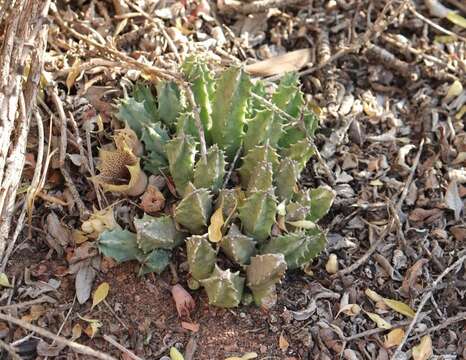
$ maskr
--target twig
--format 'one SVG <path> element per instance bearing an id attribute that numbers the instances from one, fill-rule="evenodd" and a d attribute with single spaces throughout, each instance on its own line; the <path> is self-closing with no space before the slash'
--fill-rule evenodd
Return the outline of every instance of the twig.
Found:
<path id="1" fill-rule="evenodd" d="M 90 176 L 95 176 L 92 160 L 92 153 L 88 154 L 87 161 L 84 161 L 85 157 L 85 153 L 84 148 L 82 137 L 80 135 L 78 126 L 76 122 L 72 113 L 70 111 L 69 116 L 69 121 L 73 128 L 75 135 L 76 141 L 78 145 L 81 158 L 86 166 L 86 170 L 92 175 Z M 99 205 L 99 209 L 102 209 L 102 201 L 100 192 L 98 190 L 99 188 L 94 181 L 88 181 L 93 185 L 95 193 L 96 193 L 97 199 Z M 86 128 L 90 122 L 86 122 L 85 124 Z M 88 146 L 88 151 L 92 151 L 90 146 Z M 87 136 L 87 131 L 86 134 Z"/>
<path id="2" fill-rule="evenodd" d="M 199 133 L 200 147 L 202 160 L 207 163 L 207 150 L 204 130 L 200 116 L 198 107 L 195 101 L 194 95 L 190 87 L 186 82 L 182 82 L 182 86 L 183 86 L 186 92 L 188 100 L 193 110 L 195 120 L 195 124 Z"/>
<path id="3" fill-rule="evenodd" d="M 54 13 L 56 21 L 58 22 L 59 26 L 66 30 L 74 36 L 90 45 L 91 45 L 104 54 L 108 54 L 124 63 L 132 65 L 145 72 L 157 78 L 174 81 L 175 80 L 180 79 L 179 75 L 170 71 L 142 63 L 128 56 L 108 45 L 102 45 L 75 30 L 67 25 L 54 4 L 52 4 L 51 9 L 52 13 Z"/>
<path id="4" fill-rule="evenodd" d="M 386 235 L 390 230 L 393 224 L 393 219 L 390 224 L 389 223 L 380 235 L 379 235 L 377 240 L 373 243 L 366 253 L 362 256 L 350 266 L 337 272 L 336 274 L 332 275 L 332 277 L 340 277 L 348 274 L 352 272 L 358 268 L 368 260 L 371 255 L 375 252 L 377 248 L 384 240 Z"/>
<path id="5" fill-rule="evenodd" d="M 445 1 L 455 6 L 459 9 L 466 14 L 466 5 L 465 3 L 458 0 L 447 0 Z"/>
<path id="6" fill-rule="evenodd" d="M 343 339 L 341 339 L 347 342 L 357 339 L 362 338 L 363 338 L 386 331 L 386 329 L 380 328 L 375 328 L 373 329 L 367 330 L 362 332 Z M 392 325 L 392 327 L 395 328 L 405 326 L 409 324 L 411 320 L 406 320 Z"/>
<path id="7" fill-rule="evenodd" d="M 60 335 L 64 327 L 70 316 L 76 301 L 77 297 L 75 294 L 73 301 L 73 302 L 62 323 L 56 334 L 58 336 Z M 50 346 L 54 346 L 56 342 L 57 341 L 53 340 Z M 48 356 L 45 356 L 44 360 L 48 360 Z"/>
<path id="8" fill-rule="evenodd" d="M 21 360 L 21 358 L 16 352 L 14 348 L 10 345 L 6 343 L 2 340 L 0 338 L 0 348 L 4 349 L 10 356 L 12 360 Z"/>
<path id="9" fill-rule="evenodd" d="M 407 340 L 410 341 L 416 337 L 421 337 L 428 334 L 433 333 L 437 331 L 445 328 L 455 323 L 466 320 L 466 312 L 461 312 L 454 316 L 448 318 L 443 321 L 438 325 L 431 327 L 427 329 L 423 332 L 412 337 Z"/>
<path id="10" fill-rule="evenodd" d="M 128 0 L 124 0 L 122 1 L 128 5 L 128 6 L 137 11 L 153 24 L 156 25 L 157 29 L 161 32 L 163 36 L 166 40 L 169 47 L 171 49 L 175 56 L 179 64 L 181 63 L 181 58 L 180 56 L 177 48 L 173 41 L 166 31 L 164 25 L 159 21 L 155 20 L 154 16 L 149 14 L 137 5 Z"/>
<path id="11" fill-rule="evenodd" d="M 311 74 L 326 67 L 329 64 L 348 54 L 357 52 L 366 44 L 370 41 L 375 41 L 386 28 L 390 24 L 403 12 L 410 2 L 410 0 L 403 0 L 396 10 L 388 18 L 386 15 L 394 2 L 393 0 L 387 2 L 382 11 L 381 11 L 373 25 L 368 28 L 362 36 L 356 37 L 354 42 L 341 49 L 321 63 L 314 67 L 312 67 L 303 71 L 299 72 L 300 76 Z"/>
<path id="12" fill-rule="evenodd" d="M 406 51 L 410 53 L 420 57 L 444 67 L 449 70 L 456 73 L 460 70 L 447 62 L 432 55 L 424 53 L 423 51 L 413 47 L 412 45 L 397 40 L 397 38 L 391 34 L 385 34 L 381 36 L 381 39 L 389 44 L 398 48 L 403 51 Z M 446 74 L 448 76 L 454 78 L 454 75 Z"/>
<path id="13" fill-rule="evenodd" d="M 156 353 L 152 355 L 154 359 L 161 355 L 171 347 L 178 341 L 174 339 L 175 340 L 171 340 L 168 344 L 164 344 Z"/>
<path id="14" fill-rule="evenodd" d="M 36 110 L 35 116 L 38 132 L 38 146 L 36 163 L 33 178 L 27 192 L 26 199 L 16 225 L 15 231 L 14 232 L 3 257 L 0 269 L 3 272 L 7 266 L 8 260 L 12 253 L 20 233 L 22 229 L 26 213 L 28 213 L 29 225 L 31 225 L 32 215 L 32 211 L 37 191 L 39 185 L 42 168 L 43 155 L 44 149 L 44 133 L 42 119 Z"/>
<path id="15" fill-rule="evenodd" d="M 54 103 L 61 123 L 60 142 L 59 163 L 61 172 L 64 178 L 76 204 L 80 214 L 80 217 L 83 218 L 87 216 L 89 212 L 81 198 L 71 176 L 68 171 L 66 167 L 65 160 L 67 144 L 67 118 L 64 111 L 63 104 L 57 93 L 55 89 L 50 88 L 50 94 Z"/>
<path id="16" fill-rule="evenodd" d="M 397 359 L 410 334 L 418 320 L 422 310 L 425 305 L 429 299 L 433 294 L 433 292 L 437 286 L 447 274 L 448 274 L 456 268 L 461 265 L 466 261 L 466 255 L 463 255 L 456 261 L 451 265 L 445 269 L 437 279 L 433 282 L 432 286 L 432 290 L 424 294 L 419 305 L 415 314 L 409 325 L 401 342 L 394 353 L 391 358 L 393 360 Z"/>
<path id="17" fill-rule="evenodd" d="M 417 17 L 429 25 L 441 32 L 454 37 L 464 42 L 466 41 L 466 37 L 461 36 L 451 31 L 446 29 L 434 22 L 427 18 L 421 14 L 415 9 L 413 5 L 409 5 L 409 9 L 413 15 Z"/>
<path id="18" fill-rule="evenodd" d="M 91 132 L 90 127 L 90 122 L 85 122 L 84 124 L 84 128 L 86 135 L 86 144 L 87 150 L 88 160 L 90 171 L 92 178 L 96 177 L 95 171 L 92 153 L 91 135 L 90 132 Z M 99 209 L 103 209 L 104 207 L 102 203 L 102 197 L 104 201 L 105 200 L 106 205 L 108 205 L 108 202 L 105 196 L 101 191 L 101 187 L 97 186 L 95 182 L 92 182 L 96 193 L 99 206 Z"/>
<path id="19" fill-rule="evenodd" d="M 270 101 L 259 95 L 254 93 L 251 93 L 252 97 L 262 103 L 272 111 L 280 115 L 295 124 L 296 120 L 296 119 L 278 107 Z"/>
<path id="20" fill-rule="evenodd" d="M 410 173 L 407 180 L 406 181 L 403 191 L 396 205 L 396 209 L 399 215 L 401 213 L 401 209 L 405 199 L 407 195 L 415 174 L 415 172 L 419 163 L 424 143 L 424 139 L 422 139 L 419 145 L 419 149 L 417 153 L 412 166 L 411 165 Z"/>
<path id="21" fill-rule="evenodd" d="M 240 145 L 241 146 L 239 146 L 234 158 L 230 165 L 229 169 L 224 181 L 222 188 L 225 188 L 231 177 L 233 171 L 235 167 L 240 155 L 242 151 L 242 141 Z"/>
<path id="22" fill-rule="evenodd" d="M 15 202 L 24 164 L 30 120 L 35 105 L 43 62 L 47 32 L 41 18 L 47 11 L 48 2 L 41 2 L 18 0 L 14 5 L 10 2 L 5 2 L 5 11 L 10 11 L 7 21 L 2 17 L 2 23 L 0 27 L 4 28 L 0 59 L 0 200 L 0 256 L 2 260 L 7 242 L 10 238 L 10 230 L 12 219 L 15 209 Z M 30 70 L 26 81 L 23 81 L 23 71 L 28 60 L 30 65 Z M 37 47 L 31 52 L 28 42 L 33 43 L 38 38 Z"/>
<path id="23" fill-rule="evenodd" d="M 137 360 L 144 360 L 120 344 L 115 340 L 111 337 L 105 334 L 103 337 L 106 341 L 127 355 L 132 359 Z"/>
<path id="24" fill-rule="evenodd" d="M 4 321 L 12 323 L 25 329 L 36 333 L 39 335 L 50 339 L 61 345 L 67 346 L 77 352 L 85 355 L 92 356 L 98 359 L 105 360 L 117 360 L 112 356 L 93 349 L 85 345 L 80 344 L 60 336 L 58 336 L 47 330 L 11 316 L 6 314 L 0 313 L 0 319 Z"/>
<path id="25" fill-rule="evenodd" d="M 365 51 L 368 56 L 372 58 L 379 63 L 397 72 L 401 75 L 407 78 L 411 81 L 417 81 L 420 75 L 420 71 L 417 66 L 406 62 L 402 60 L 397 57 L 392 53 L 386 49 L 373 44 L 368 44 Z"/>
<path id="26" fill-rule="evenodd" d="M 246 3 L 241 1 L 235 0 L 224 0 L 223 2 L 219 2 L 219 10 L 223 12 L 234 13 L 246 14 L 258 13 L 266 11 L 271 8 L 279 8 L 297 5 L 305 3 L 310 2 L 309 0 L 257 0 L 252 2 Z"/>
<path id="27" fill-rule="evenodd" d="M 128 325 L 124 322 L 123 321 L 116 313 L 112 308 L 108 302 L 104 299 L 103 302 L 106 306 L 107 308 L 111 313 L 120 323 L 125 329 L 129 329 Z"/>
<path id="28" fill-rule="evenodd" d="M 46 295 L 44 295 L 36 299 L 20 303 L 1 306 L 0 307 L 0 311 L 10 310 L 14 309 L 18 309 L 31 306 L 32 305 L 38 304 L 46 302 L 50 303 L 54 303 L 57 301 L 56 300 Z"/>

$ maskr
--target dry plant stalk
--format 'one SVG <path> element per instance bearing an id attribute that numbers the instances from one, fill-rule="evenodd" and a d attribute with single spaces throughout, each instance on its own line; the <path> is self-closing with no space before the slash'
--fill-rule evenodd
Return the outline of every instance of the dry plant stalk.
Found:
<path id="1" fill-rule="evenodd" d="M 16 193 L 18 189 L 25 160 L 25 152 L 31 117 L 36 104 L 36 100 L 43 64 L 43 56 L 46 45 L 47 27 L 45 23 L 50 1 L 39 2 L 32 0 L 17 0 L 15 1 L 5 1 L 0 11 L 1 16 L 0 23 L 0 41 L 2 45 L 0 51 L 0 191 L 0 260 L 3 257 L 10 231 L 11 223 L 15 208 Z"/>

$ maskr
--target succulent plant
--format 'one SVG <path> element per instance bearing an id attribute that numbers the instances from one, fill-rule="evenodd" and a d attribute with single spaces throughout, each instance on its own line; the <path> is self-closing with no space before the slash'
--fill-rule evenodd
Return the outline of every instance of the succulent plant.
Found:
<path id="1" fill-rule="evenodd" d="M 196 280 L 201 280 L 207 278 L 212 272 L 214 268 L 217 256 L 217 252 L 212 246 L 205 236 L 198 236 L 194 235 L 187 239 L 186 243 L 188 263 L 190 271 L 191 276 Z"/>
<path id="2" fill-rule="evenodd" d="M 216 306 L 228 308 L 238 306 L 241 300 L 244 286 L 245 279 L 239 275 L 239 271 L 232 273 L 230 269 L 224 270 L 220 269 L 216 264 L 210 276 L 200 282 L 206 291 L 209 299 L 209 303 Z"/>
<path id="3" fill-rule="evenodd" d="M 242 301 L 244 285 L 248 287 L 256 304 L 268 308 L 276 303 L 276 286 L 283 278 L 287 269 L 303 268 L 325 248 L 326 236 L 316 223 L 327 213 L 333 201 L 334 193 L 330 188 L 300 189 L 299 178 L 308 161 L 316 151 L 312 139 L 319 121 L 305 101 L 296 74 L 285 75 L 271 96 L 266 83 L 259 81 L 253 82 L 240 67 L 231 67 L 216 77 L 204 62 L 192 57 L 183 66 L 185 77 L 191 84 L 195 107 L 186 100 L 186 94 L 174 83 L 159 83 L 156 88 L 157 99 L 148 86 L 136 86 L 133 95 L 120 103 L 117 117 L 128 125 L 144 144 L 145 151 L 142 157 L 144 169 L 148 172 L 169 177 L 179 196 L 173 209 L 165 210 L 168 215 L 153 217 L 146 215 L 134 221 L 136 234 L 123 230 L 106 230 L 100 236 L 98 246 L 104 254 L 120 261 L 137 260 L 141 262 L 140 274 L 152 271 L 160 272 L 168 263 L 170 251 L 185 240 L 191 288 L 203 286 L 211 304 L 223 307 L 235 307 Z M 204 153 L 200 145 L 202 132 L 207 149 Z M 132 136 L 126 143 L 134 143 Z"/>
<path id="4" fill-rule="evenodd" d="M 287 264 L 282 253 L 277 254 L 271 254 L 257 255 L 251 258 L 251 263 L 247 268 L 247 272 L 248 286 L 252 291 L 255 303 L 266 308 L 272 307 L 276 302 L 276 284 L 281 281 L 287 269 Z"/>

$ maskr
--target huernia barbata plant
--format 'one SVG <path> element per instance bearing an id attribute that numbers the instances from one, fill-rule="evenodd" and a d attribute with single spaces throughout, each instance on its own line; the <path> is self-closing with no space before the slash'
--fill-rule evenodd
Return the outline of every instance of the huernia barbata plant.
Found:
<path id="1" fill-rule="evenodd" d="M 324 249 L 326 242 L 325 235 L 316 223 L 329 210 L 334 198 L 333 190 L 323 187 L 315 189 L 300 189 L 298 183 L 301 173 L 315 150 L 312 139 L 317 126 L 317 118 L 305 103 L 295 74 L 286 75 L 271 96 L 267 93 L 265 84 L 260 81 L 254 83 L 241 68 L 231 67 L 216 77 L 202 61 L 192 57 L 183 66 L 186 78 L 191 85 L 197 109 L 193 109 L 182 90 L 175 83 L 159 83 L 155 99 L 148 87 L 137 85 L 132 96 L 121 101 L 117 117 L 133 130 L 144 144 L 143 166 L 147 173 L 169 175 L 180 197 L 172 216 L 151 217 L 147 215 L 134 221 L 136 234 L 120 230 L 105 231 L 100 237 L 99 244 L 101 252 L 119 261 L 138 260 L 143 264 L 141 272 L 160 271 L 169 263 L 170 250 L 185 241 L 190 277 L 189 284 L 191 288 L 204 287 L 211 304 L 223 307 L 236 307 L 243 299 L 245 284 L 251 292 L 256 304 L 270 308 L 276 301 L 276 284 L 281 281 L 287 270 L 304 267 Z M 201 154 L 199 124 L 202 127 L 208 152 Z M 193 112 L 198 111 L 198 122 Z"/>

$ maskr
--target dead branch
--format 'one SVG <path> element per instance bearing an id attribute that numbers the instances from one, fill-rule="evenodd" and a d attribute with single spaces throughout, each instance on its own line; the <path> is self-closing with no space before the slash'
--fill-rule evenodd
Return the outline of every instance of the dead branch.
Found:
<path id="1" fill-rule="evenodd" d="M 224 0 L 219 2 L 219 11 L 226 13 L 231 13 L 250 14 L 264 12 L 271 8 L 280 8 L 293 6 L 303 4 L 310 1 L 308 0 L 259 0 L 248 3 L 245 3 L 241 1 L 233 0 Z"/>
<path id="2" fill-rule="evenodd" d="M 98 359 L 105 360 L 116 360 L 114 357 L 93 349 L 87 346 L 69 340 L 63 337 L 55 335 L 49 331 L 42 328 L 29 323 L 6 314 L 0 313 L 0 319 L 4 321 L 12 323 L 25 329 L 36 333 L 39 335 L 50 339 L 61 345 L 67 346 L 77 352 L 84 355 L 92 356 Z"/>
<path id="3" fill-rule="evenodd" d="M 143 360 L 135 354 L 120 344 L 114 339 L 111 337 L 107 335 L 104 335 L 103 338 L 109 343 L 118 349 L 123 353 L 124 353 L 130 358 L 134 360 Z"/>
<path id="4" fill-rule="evenodd" d="M 398 359 L 398 356 L 407 340 L 411 332 L 418 321 L 421 313 L 425 305 L 429 299 L 433 294 L 433 292 L 440 283 L 445 276 L 457 268 L 464 265 L 464 263 L 466 260 L 466 255 L 463 255 L 456 261 L 442 272 L 442 274 L 433 282 L 432 286 L 432 290 L 424 294 L 419 305 L 415 314 L 404 335 L 403 339 L 399 345 L 391 358 L 393 360 Z"/>
<path id="5" fill-rule="evenodd" d="M 70 175 L 66 166 L 65 162 L 67 143 L 67 118 L 65 114 L 62 102 L 57 93 L 55 89 L 51 89 L 50 93 L 55 106 L 58 113 L 58 117 L 61 123 L 61 129 L 59 158 L 60 170 L 71 193 L 75 202 L 80 213 L 80 218 L 85 218 L 89 213 L 81 198 L 77 189 Z"/>
<path id="6" fill-rule="evenodd" d="M 19 0 L 13 5 L 9 2 L 10 8 L 3 8 L 2 13 L 9 12 L 9 16 L 3 18 L 5 31 L 3 35 L 3 42 L 0 54 L 0 191 L 0 259 L 3 258 L 9 236 L 12 219 L 15 209 L 16 194 L 20 181 L 25 159 L 25 152 L 31 116 L 35 106 L 40 76 L 43 66 L 43 55 L 46 45 L 47 27 L 44 23 L 44 18 L 48 12 L 50 1 L 38 2 L 31 0 Z M 30 62 L 30 68 L 27 80 L 23 81 L 24 69 L 28 61 Z M 30 42 L 37 42 L 37 46 L 31 49 Z"/>

